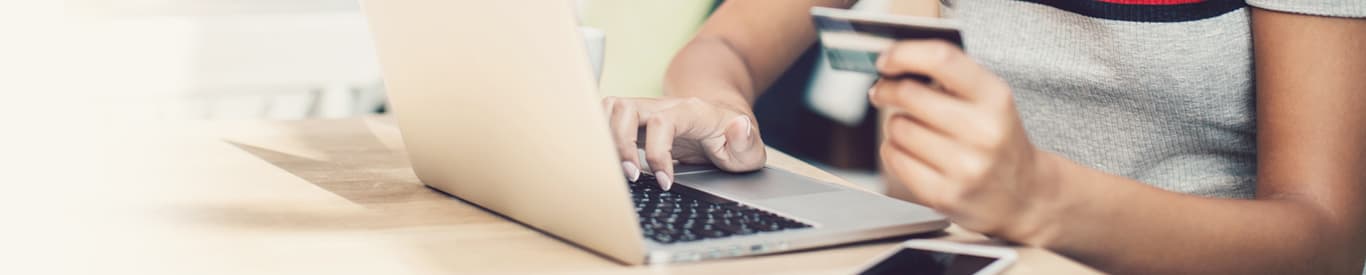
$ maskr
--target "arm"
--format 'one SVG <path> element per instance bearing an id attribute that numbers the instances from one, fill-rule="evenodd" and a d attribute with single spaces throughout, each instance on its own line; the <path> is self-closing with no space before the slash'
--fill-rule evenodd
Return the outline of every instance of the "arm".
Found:
<path id="1" fill-rule="evenodd" d="M 1212 199 L 1164 191 L 1130 179 L 1094 170 L 1031 147 L 1019 123 L 1007 85 L 947 43 L 927 41 L 901 42 L 885 53 L 879 69 L 889 73 L 916 72 L 932 76 L 943 88 L 904 81 L 881 81 L 871 95 L 875 105 L 897 107 L 901 111 L 888 121 L 889 141 L 882 146 L 884 167 L 919 197 L 913 199 L 940 209 L 966 228 L 1033 245 L 1046 247 L 1107 270 L 1125 273 L 1262 273 L 1285 274 L 1358 273 L 1362 270 L 1366 232 L 1366 119 L 1366 81 L 1361 78 L 1366 68 L 1366 21 L 1308 16 L 1252 9 L 1257 78 L 1258 158 L 1257 198 L 1253 200 Z"/>
<path id="2" fill-rule="evenodd" d="M 674 159 L 686 163 L 709 163 L 728 171 L 750 171 L 762 167 L 766 159 L 765 151 L 750 107 L 761 91 L 769 85 L 807 48 L 814 42 L 814 28 L 807 11 L 814 5 L 846 7 L 852 4 L 853 0 L 820 0 L 810 1 L 772 0 L 734 0 L 725 2 L 703 26 L 694 39 L 676 55 L 666 73 L 664 87 L 667 96 L 662 98 L 603 98 L 603 106 L 608 116 L 624 172 L 629 179 L 636 181 L 643 167 L 637 153 L 637 141 L 644 141 L 645 159 L 663 189 L 668 190 L 672 184 Z M 638 136 L 638 129 L 644 127 L 644 140 Z"/>
<path id="3" fill-rule="evenodd" d="M 1061 181 L 1070 190 L 1082 190 L 1075 206 L 1060 215 L 1057 236 L 1042 244 L 1111 270 L 1165 273 L 1240 273 L 1357 274 L 1362 270 L 1366 201 L 1366 110 L 1366 50 L 1366 21 L 1291 14 L 1253 8 L 1252 12 L 1257 86 L 1258 160 L 1257 196 L 1255 200 L 1227 200 L 1203 198 L 1162 191 L 1122 177 L 1104 174 L 1069 162 L 1059 166 Z M 1125 211 L 1121 208 L 1142 209 L 1146 211 Z"/>
<path id="4" fill-rule="evenodd" d="M 800 4 L 787 0 L 743 0 L 739 1 L 726 1 L 701 28 L 692 41 L 682 48 L 673 60 L 666 73 L 664 85 L 666 95 L 680 97 L 694 97 L 721 102 L 748 111 L 755 100 L 765 88 L 777 79 L 815 40 L 815 32 L 809 13 L 811 6 L 848 7 L 854 3 L 850 0 L 821 0 Z"/>

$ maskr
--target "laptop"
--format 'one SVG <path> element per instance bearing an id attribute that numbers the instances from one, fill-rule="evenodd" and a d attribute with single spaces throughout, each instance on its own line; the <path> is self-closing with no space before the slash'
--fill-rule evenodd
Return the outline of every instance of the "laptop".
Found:
<path id="1" fill-rule="evenodd" d="M 373 35 L 392 109 L 417 176 L 424 184 L 620 262 L 633 265 L 696 261 L 807 249 L 941 230 L 949 225 L 944 217 L 922 206 L 772 168 L 737 174 L 707 168 L 678 170 L 673 188 L 665 193 L 648 174 L 633 184 L 624 178 L 580 35 L 571 1 L 517 0 L 481 1 L 373 0 L 361 2 Z"/>

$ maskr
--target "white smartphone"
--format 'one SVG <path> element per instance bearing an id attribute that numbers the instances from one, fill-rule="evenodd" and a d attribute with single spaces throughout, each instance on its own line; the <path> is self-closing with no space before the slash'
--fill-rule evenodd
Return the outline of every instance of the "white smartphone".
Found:
<path id="1" fill-rule="evenodd" d="M 882 256 L 859 272 L 860 275 L 880 275 L 887 274 L 910 275 L 986 275 L 999 274 L 1016 261 L 1017 255 L 1014 250 L 1003 247 L 969 244 L 939 240 L 909 240 L 899 245 L 897 249 Z"/>

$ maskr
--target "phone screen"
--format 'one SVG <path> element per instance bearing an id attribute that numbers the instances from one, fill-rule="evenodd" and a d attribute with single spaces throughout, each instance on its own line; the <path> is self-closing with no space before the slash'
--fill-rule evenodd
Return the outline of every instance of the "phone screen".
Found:
<path id="1" fill-rule="evenodd" d="M 860 273 L 862 275 L 880 275 L 884 274 L 913 275 L 970 275 L 990 265 L 996 258 L 917 249 L 911 248 L 903 248 L 891 256 Z"/>

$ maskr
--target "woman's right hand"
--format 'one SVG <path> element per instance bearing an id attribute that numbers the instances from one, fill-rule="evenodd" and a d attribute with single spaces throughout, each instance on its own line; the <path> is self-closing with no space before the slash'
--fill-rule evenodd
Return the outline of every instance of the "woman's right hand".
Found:
<path id="1" fill-rule="evenodd" d="M 659 184 L 665 190 L 670 189 L 674 180 L 673 160 L 689 164 L 700 164 L 709 163 L 723 170 L 734 172 L 751 171 L 763 167 L 766 157 L 765 149 L 751 111 L 692 97 L 633 98 L 607 97 L 601 102 L 610 122 L 615 144 L 627 178 L 634 182 L 639 178 L 641 164 L 637 151 L 637 144 L 643 139 L 645 160 L 653 170 Z M 643 134 L 639 134 L 643 126 Z"/>

